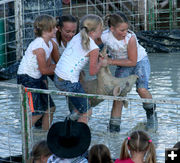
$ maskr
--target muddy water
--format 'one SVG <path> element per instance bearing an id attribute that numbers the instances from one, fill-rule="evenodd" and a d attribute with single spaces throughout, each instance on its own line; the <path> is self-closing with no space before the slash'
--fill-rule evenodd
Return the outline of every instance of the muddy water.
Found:
<path id="1" fill-rule="evenodd" d="M 123 108 L 121 127 L 120 133 L 114 134 L 107 132 L 107 128 L 109 120 L 112 105 L 112 101 L 106 100 L 94 108 L 93 109 L 93 114 L 89 122 L 90 127 L 92 132 L 92 141 L 91 145 L 98 143 L 103 143 L 107 145 L 110 149 L 112 153 L 112 157 L 115 158 L 119 157 L 120 149 L 122 142 L 129 134 L 131 132 L 135 130 L 140 129 L 144 130 L 144 124 L 146 120 L 145 113 L 140 102 L 135 102 L 131 101 L 128 108 Z M 0 157 L 5 156 L 21 154 L 21 132 L 20 125 L 21 127 L 20 104 L 18 90 L 17 88 L 10 88 L 0 86 L 0 109 L 1 107 L 0 116 Z M 151 76 L 149 86 L 150 91 L 155 99 L 163 99 L 180 100 L 180 54 L 150 54 L 149 57 L 151 64 Z M 178 105 L 170 104 L 157 104 L 158 120 L 158 131 L 147 131 L 152 138 L 153 142 L 156 146 L 157 158 L 158 162 L 163 163 L 165 159 L 165 148 L 170 148 L 178 141 L 180 141 L 180 108 Z M 54 122 L 65 119 L 63 118 L 68 115 L 67 105 L 65 99 L 65 97 L 52 95 L 57 107 L 56 112 L 54 116 Z M 46 138 L 44 132 L 40 134 L 39 130 L 33 129 L 34 135 L 32 142 L 34 142 L 34 137 L 37 136 Z M 139 98 L 136 92 L 134 87 L 132 91 L 127 95 L 130 97 Z M 5 82 L 7 83 L 16 83 L 15 79 L 11 80 Z M 50 83 L 50 89 L 56 89 L 51 81 Z"/>

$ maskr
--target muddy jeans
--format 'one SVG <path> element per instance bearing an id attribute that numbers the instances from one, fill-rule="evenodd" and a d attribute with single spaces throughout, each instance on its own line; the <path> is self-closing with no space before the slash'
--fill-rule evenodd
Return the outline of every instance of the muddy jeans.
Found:
<path id="1" fill-rule="evenodd" d="M 85 92 L 81 84 L 80 83 L 80 82 L 71 83 L 70 81 L 62 80 L 60 81 L 58 76 L 55 73 L 54 78 L 54 82 L 56 87 L 61 91 L 71 92 L 80 93 L 85 93 Z M 75 107 L 80 113 L 84 113 L 87 112 L 88 109 L 90 109 L 90 105 L 87 98 L 79 97 L 75 97 L 69 96 L 68 99 Z"/>
<path id="2" fill-rule="evenodd" d="M 55 105 L 50 95 L 41 93 L 32 93 L 32 95 L 34 111 L 32 114 L 33 115 L 37 115 L 44 114 L 44 113 L 47 109 L 55 106 Z M 47 87 L 45 83 L 44 81 L 43 83 L 43 79 L 45 78 L 41 77 L 40 79 L 35 79 L 25 74 L 21 75 L 17 75 L 17 84 L 21 84 L 26 87 L 32 88 L 43 89 L 47 89 Z"/>

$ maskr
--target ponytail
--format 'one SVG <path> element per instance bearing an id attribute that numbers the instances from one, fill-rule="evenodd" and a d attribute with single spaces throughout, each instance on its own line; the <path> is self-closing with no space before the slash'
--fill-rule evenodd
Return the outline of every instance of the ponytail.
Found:
<path id="1" fill-rule="evenodd" d="M 107 14 L 104 19 L 104 22 L 105 26 L 111 27 L 109 26 L 111 26 L 110 22 L 111 14 Z"/>
<path id="2" fill-rule="evenodd" d="M 128 146 L 127 142 L 128 144 L 128 139 L 126 138 L 123 143 L 121 147 L 120 160 L 122 160 L 130 158 L 130 156 L 128 150 Z"/>
<path id="3" fill-rule="evenodd" d="M 84 50 L 89 50 L 90 46 L 90 39 L 88 33 L 89 35 L 89 32 L 95 31 L 100 24 L 103 28 L 103 21 L 101 17 L 97 15 L 91 14 L 88 15 L 85 15 L 81 20 L 80 24 L 81 42 L 82 46 Z"/>
<path id="4" fill-rule="evenodd" d="M 147 155 L 146 158 L 145 163 L 156 163 L 156 154 L 154 145 L 151 141 L 149 144 L 149 146 L 147 151 Z"/>
<path id="5" fill-rule="evenodd" d="M 82 37 L 81 42 L 82 46 L 84 50 L 88 50 L 90 45 L 90 40 L 88 35 L 88 31 L 87 27 L 82 27 L 80 34 L 81 32 L 81 39 Z"/>

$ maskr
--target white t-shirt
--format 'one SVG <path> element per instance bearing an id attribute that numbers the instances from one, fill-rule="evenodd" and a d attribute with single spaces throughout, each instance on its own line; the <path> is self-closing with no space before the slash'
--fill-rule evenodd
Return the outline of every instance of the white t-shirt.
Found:
<path id="1" fill-rule="evenodd" d="M 48 158 L 47 163 L 88 163 L 88 160 L 85 158 L 81 156 L 75 158 L 63 159 L 58 157 L 54 155 L 52 155 Z"/>
<path id="2" fill-rule="evenodd" d="M 62 41 L 61 40 L 61 44 L 60 46 L 56 38 L 51 39 L 57 44 L 60 55 L 62 55 L 62 54 L 64 51 L 66 47 L 64 45 Z M 67 44 L 68 44 L 68 43 L 67 42 Z"/>
<path id="3" fill-rule="evenodd" d="M 48 45 L 47 45 L 42 37 L 38 37 L 30 43 L 26 51 L 25 50 L 25 54 L 22 59 L 19 66 L 17 74 L 26 74 L 33 78 L 38 79 L 42 76 L 41 71 L 40 73 L 39 68 L 36 55 L 34 53 L 33 55 L 33 50 L 40 48 L 44 49 L 46 56 L 46 61 L 47 61 L 51 54 L 53 47 L 53 45 L 51 41 L 48 42 Z"/>
<path id="4" fill-rule="evenodd" d="M 104 44 L 107 45 L 107 49 L 108 49 L 111 56 L 115 59 L 127 59 L 128 57 L 127 49 L 128 43 L 131 37 L 134 36 L 135 36 L 137 45 L 137 62 L 138 62 L 144 58 L 146 55 L 147 57 L 147 53 L 143 47 L 139 44 L 136 36 L 135 33 L 129 30 L 124 40 L 118 40 L 113 36 L 112 32 L 108 29 L 104 31 L 101 36 L 101 39 Z"/>
<path id="5" fill-rule="evenodd" d="M 82 48 L 81 41 L 81 37 L 80 33 L 78 34 L 72 38 L 72 39 L 68 44 L 61 57 L 56 65 L 55 71 L 56 75 L 65 80 L 68 80 L 72 82 L 72 83 L 77 82 L 78 82 L 79 78 L 79 75 L 81 71 L 89 60 L 89 59 L 90 58 L 85 56 L 91 51 L 95 49 L 98 49 L 98 47 L 94 41 L 89 36 L 90 42 L 89 50 L 85 50 Z"/>

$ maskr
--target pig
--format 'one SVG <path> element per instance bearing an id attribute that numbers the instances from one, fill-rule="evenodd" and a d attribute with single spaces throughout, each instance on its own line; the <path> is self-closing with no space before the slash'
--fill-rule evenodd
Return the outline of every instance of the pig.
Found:
<path id="1" fill-rule="evenodd" d="M 138 77 L 137 75 L 131 75 L 127 77 L 123 78 L 118 78 L 113 76 L 110 70 L 108 65 L 104 67 L 101 67 L 97 75 L 97 78 L 92 80 L 85 80 L 85 74 L 84 76 L 82 72 L 80 78 L 81 79 L 80 81 L 86 93 L 91 94 L 105 95 L 116 96 L 126 96 L 128 92 L 130 92 Z M 92 107 L 94 107 L 104 100 L 92 98 L 94 99 L 90 99 L 90 103 Z M 101 54 L 104 58 L 106 55 L 106 51 L 107 47 L 105 46 L 101 52 Z M 124 106 L 127 107 L 127 102 L 124 102 Z"/>

